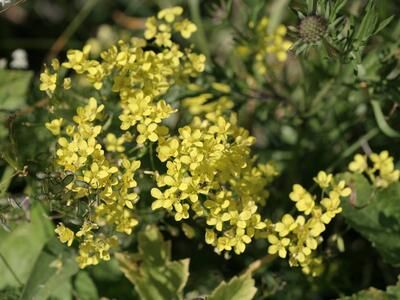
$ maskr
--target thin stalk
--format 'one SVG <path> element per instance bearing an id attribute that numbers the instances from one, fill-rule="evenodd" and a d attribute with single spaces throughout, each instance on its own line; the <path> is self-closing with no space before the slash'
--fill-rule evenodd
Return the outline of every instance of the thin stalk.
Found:
<path id="1" fill-rule="evenodd" d="M 55 42 L 49 52 L 47 56 L 47 61 L 54 57 L 58 55 L 58 54 L 64 47 L 69 40 L 78 29 L 83 22 L 88 16 L 96 4 L 97 4 L 98 0 L 87 0 L 79 12 L 66 29 L 59 37 Z"/>
<path id="2" fill-rule="evenodd" d="M 150 161 L 153 172 L 154 171 L 156 170 L 155 166 L 153 149 L 153 145 L 154 144 L 150 143 L 149 148 Z"/>
<path id="3" fill-rule="evenodd" d="M 366 143 L 377 135 L 378 135 L 380 131 L 379 130 L 378 128 L 373 128 L 364 135 L 359 138 L 358 140 L 345 150 L 337 161 L 326 170 L 330 172 L 344 159 L 351 155 L 355 152 L 360 148 L 362 147 L 362 145 Z"/>
<path id="4" fill-rule="evenodd" d="M 202 21 L 200 10 L 200 1 L 198 0 L 189 0 L 188 3 L 189 3 L 190 13 L 193 20 L 197 27 L 197 31 L 195 34 L 195 36 L 197 40 L 198 45 L 202 53 L 206 56 L 209 61 L 210 57 L 210 54 L 206 37 Z"/>
<path id="5" fill-rule="evenodd" d="M 260 259 L 258 259 L 250 264 L 247 269 L 243 272 L 242 271 L 242 275 L 247 275 L 251 274 L 255 272 L 267 264 L 271 263 L 273 261 L 277 258 L 277 255 L 273 255 L 269 254 Z"/>

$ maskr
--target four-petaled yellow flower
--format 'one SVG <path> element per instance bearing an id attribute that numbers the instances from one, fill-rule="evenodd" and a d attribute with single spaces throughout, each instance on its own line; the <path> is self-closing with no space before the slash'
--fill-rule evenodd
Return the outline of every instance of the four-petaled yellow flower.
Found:
<path id="1" fill-rule="evenodd" d="M 51 133 L 55 135 L 59 135 L 60 133 L 61 126 L 63 121 L 63 118 L 58 118 L 60 119 L 55 119 L 50 122 L 45 123 L 46 128 L 50 131 L 51 131 Z"/>
<path id="2" fill-rule="evenodd" d="M 157 17 L 159 19 L 164 19 L 169 23 L 170 23 L 174 22 L 175 18 L 183 13 L 183 11 L 182 7 L 176 6 L 174 7 L 172 7 L 164 9 L 158 12 Z"/>
<path id="3" fill-rule="evenodd" d="M 182 20 L 182 21 L 175 24 L 175 29 L 180 32 L 183 38 L 188 39 L 191 37 L 192 33 L 196 32 L 197 30 L 197 28 L 195 24 L 186 19 Z"/>
<path id="4" fill-rule="evenodd" d="M 270 244 L 270 245 L 268 248 L 268 253 L 273 255 L 274 254 L 278 253 L 278 254 L 281 258 L 285 258 L 287 254 L 287 250 L 286 249 L 287 247 L 290 243 L 290 239 L 283 237 L 285 238 L 280 239 L 274 235 L 270 234 L 269 236 L 268 234 L 268 240 Z"/>
<path id="5" fill-rule="evenodd" d="M 317 176 L 312 179 L 323 189 L 328 188 L 332 180 L 333 176 L 332 174 L 327 174 L 326 172 L 322 171 L 320 171 L 317 175 Z"/>
<path id="6" fill-rule="evenodd" d="M 57 80 L 57 74 L 52 74 L 46 69 L 42 74 L 41 72 L 40 79 L 41 83 L 40 86 L 40 90 L 43 91 L 47 92 L 50 94 L 54 93 L 55 90 L 57 86 L 56 84 Z"/>
<path id="7" fill-rule="evenodd" d="M 72 244 L 74 239 L 74 232 L 68 228 L 64 226 L 65 225 L 61 223 L 56 227 L 55 231 L 59 236 L 60 241 L 63 243 L 67 243 L 67 244 L 69 248 Z"/>

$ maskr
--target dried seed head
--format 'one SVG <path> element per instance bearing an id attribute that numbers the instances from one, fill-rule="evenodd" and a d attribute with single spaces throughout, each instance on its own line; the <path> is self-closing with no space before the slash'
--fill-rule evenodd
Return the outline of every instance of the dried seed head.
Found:
<path id="1" fill-rule="evenodd" d="M 299 28 L 299 32 L 301 37 L 304 42 L 309 43 L 315 43 L 321 40 L 325 34 L 327 30 L 327 23 L 326 19 L 320 16 L 306 16 L 300 23 Z"/>

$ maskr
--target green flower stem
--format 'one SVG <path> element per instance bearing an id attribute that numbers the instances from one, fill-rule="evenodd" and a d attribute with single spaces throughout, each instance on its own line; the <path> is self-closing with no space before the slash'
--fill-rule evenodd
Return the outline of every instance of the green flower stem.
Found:
<path id="1" fill-rule="evenodd" d="M 210 54 L 206 37 L 202 21 L 202 18 L 200 12 L 200 7 L 199 0 L 190 0 L 188 1 L 191 15 L 191 17 L 196 25 L 197 27 L 197 31 L 195 34 L 195 38 L 196 36 L 198 46 L 203 54 L 207 57 L 207 60 L 211 59 L 210 58 Z"/>

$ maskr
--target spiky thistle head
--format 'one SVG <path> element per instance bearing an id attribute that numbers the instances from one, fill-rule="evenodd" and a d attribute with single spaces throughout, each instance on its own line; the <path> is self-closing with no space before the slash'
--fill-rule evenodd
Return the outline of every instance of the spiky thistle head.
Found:
<path id="1" fill-rule="evenodd" d="M 314 15 L 310 15 L 312 16 L 307 16 L 302 19 L 299 25 L 299 33 L 302 40 L 306 43 L 316 43 L 322 40 L 326 33 L 328 28 L 326 19 L 320 16 Z"/>

